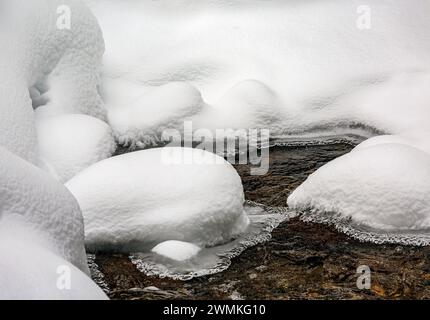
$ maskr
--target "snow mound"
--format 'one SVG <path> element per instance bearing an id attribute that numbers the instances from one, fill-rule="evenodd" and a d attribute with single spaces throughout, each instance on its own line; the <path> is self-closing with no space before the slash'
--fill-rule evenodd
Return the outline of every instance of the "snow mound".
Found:
<path id="1" fill-rule="evenodd" d="M 102 101 L 98 92 L 98 86 L 100 82 L 100 69 L 104 46 L 101 31 L 95 18 L 84 4 L 77 0 L 36 0 L 32 1 L 18 0 L 4 0 L 2 3 L 0 31 L 0 67 L 2 71 L 0 77 L 0 144 L 12 152 L 37 165 L 37 142 L 33 108 L 37 108 L 40 113 L 86 113 L 102 118 L 106 117 Z M 59 29 L 57 23 L 65 12 L 63 8 L 68 8 L 72 14 L 72 24 L 70 29 Z"/>
<path id="2" fill-rule="evenodd" d="M 156 145 L 161 139 L 162 134 L 165 129 L 177 129 L 182 132 L 183 123 L 186 119 L 200 111 L 204 105 L 200 92 L 194 87 L 185 83 L 173 82 L 162 86 L 156 87 L 141 95 L 136 97 L 120 106 L 110 107 L 109 114 L 109 122 L 113 129 L 118 141 L 121 145 L 142 148 L 148 145 Z"/>
<path id="3" fill-rule="evenodd" d="M 430 153 L 430 142 L 428 138 L 426 138 L 430 136 L 430 132 L 417 131 L 413 131 L 397 135 L 383 135 L 374 137 L 364 141 L 354 148 L 353 151 L 359 150 L 373 146 L 392 143 L 405 145 L 417 148 L 427 153 Z"/>
<path id="4" fill-rule="evenodd" d="M 88 273 L 84 244 L 84 228 L 82 215 L 78 204 L 66 188 L 40 169 L 19 157 L 0 147 L 0 201 L 1 205 L 0 218 L 0 226 L 9 223 L 14 224 L 18 221 L 27 224 L 46 239 L 46 247 L 84 271 Z"/>
<path id="5" fill-rule="evenodd" d="M 296 215 L 295 213 L 286 211 L 285 208 L 273 208 L 246 201 L 244 207 L 244 209 L 250 221 L 248 228 L 242 233 L 230 241 L 210 247 L 202 247 L 200 251 L 194 256 L 182 261 L 170 259 L 153 252 L 139 252 L 133 253 L 130 257 L 132 263 L 136 265 L 137 269 L 149 276 L 167 277 L 178 280 L 189 280 L 195 277 L 199 277 L 218 273 L 226 270 L 231 264 L 231 260 L 239 255 L 248 248 L 267 241 L 270 239 L 272 230 L 278 226 L 281 222 Z M 174 246 L 169 245 L 166 249 L 163 242 L 161 245 L 164 253 L 173 254 Z M 187 250 L 194 251 L 192 249 L 194 245 L 187 244 Z"/>
<path id="6" fill-rule="evenodd" d="M 27 1 L 19 0 L 22 10 L 29 15 L 23 15 L 27 18 L 23 23 L 26 27 L 24 36 L 27 41 L 26 47 L 27 51 L 25 59 L 27 64 L 32 67 L 29 85 L 36 93 L 38 99 L 34 99 L 38 113 L 48 114 L 77 113 L 87 114 L 102 119 L 106 119 L 106 111 L 99 93 L 100 78 L 102 57 L 104 52 L 104 39 L 97 20 L 81 0 L 50 0 L 46 1 L 38 0 L 29 5 Z M 62 18 L 66 19 L 70 11 L 70 29 L 67 24 L 62 25 Z M 43 19 L 39 19 L 33 12 L 38 12 Z"/>
<path id="7" fill-rule="evenodd" d="M 108 299 L 103 292 L 88 276 L 69 262 L 40 245 L 40 241 L 36 240 L 38 236 L 33 234 L 30 230 L 23 229 L 16 225 L 5 224 L 3 221 L 0 225 L 0 255 L 2 258 L 0 261 L 0 300 L 103 300 Z"/>
<path id="8" fill-rule="evenodd" d="M 427 121 L 430 117 L 430 108 L 427 107 L 430 100 L 430 94 L 427 89 L 430 85 L 430 69 L 424 66 L 418 71 L 400 71 L 395 74 L 389 75 L 377 80 L 372 84 L 365 85 L 349 94 L 338 98 L 332 107 L 333 111 L 339 119 L 361 123 L 377 129 L 382 132 L 399 134 L 407 132 L 411 130 L 428 130 L 428 123 Z"/>
<path id="9" fill-rule="evenodd" d="M 2 79 L 0 75 L 0 108 L 1 112 L 0 119 L 0 146 L 2 146 L 26 160 L 36 164 L 38 159 L 37 152 L 37 136 L 34 121 L 34 113 L 31 107 L 31 102 L 27 88 L 23 87 L 21 83 L 12 84 L 9 79 Z M 0 68 L 4 70 L 1 66 L 2 63 L 0 59 Z"/>
<path id="10" fill-rule="evenodd" d="M 84 115 L 74 114 L 67 114 L 58 116 L 36 118 L 38 119 L 36 125 L 39 144 L 39 152 L 40 156 L 48 165 L 61 182 L 65 182 L 84 169 L 97 162 L 105 159 L 109 157 L 115 152 L 116 144 L 110 127 L 104 122 L 96 118 Z"/>
<path id="11" fill-rule="evenodd" d="M 78 201 L 84 216 L 87 248 L 91 250 L 140 251 L 149 250 L 161 242 L 172 240 L 190 242 L 200 246 L 211 246 L 227 241 L 247 228 L 249 221 L 243 210 L 244 195 L 240 177 L 231 165 L 223 159 L 211 153 L 199 149 L 177 148 L 158 148 L 121 155 L 97 163 L 86 169 L 65 184 Z"/>
<path id="12" fill-rule="evenodd" d="M 177 261 L 183 261 L 188 260 L 196 256 L 201 250 L 201 248 L 191 243 L 179 241 L 169 240 L 171 241 L 166 241 L 161 243 L 154 247 L 151 251 L 161 256 Z"/>
<path id="13" fill-rule="evenodd" d="M 213 130 L 224 128 L 240 129 L 243 128 L 264 129 L 273 128 L 278 122 L 282 111 L 278 107 L 279 102 L 276 93 L 264 84 L 256 80 L 245 80 L 238 83 L 233 87 L 213 106 L 208 106 L 199 114 L 193 118 L 197 127 L 205 128 L 209 128 Z"/>
<path id="14" fill-rule="evenodd" d="M 312 210 L 322 216 L 338 215 L 351 221 L 352 225 L 369 230 L 378 230 L 382 232 L 420 232 L 427 235 L 430 229 L 430 186 L 428 182 L 430 178 L 430 155 L 408 145 L 392 144 L 382 144 L 360 149 L 345 155 L 327 164 L 314 173 L 288 197 L 288 206 L 292 209 L 300 211 Z"/>

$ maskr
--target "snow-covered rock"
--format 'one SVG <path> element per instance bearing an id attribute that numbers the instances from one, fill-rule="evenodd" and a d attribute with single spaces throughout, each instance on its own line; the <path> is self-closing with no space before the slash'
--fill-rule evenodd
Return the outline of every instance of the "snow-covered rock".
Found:
<path id="1" fill-rule="evenodd" d="M 0 67 L 2 71 L 0 75 L 0 145 L 29 161 L 37 164 L 37 144 L 33 108 L 38 107 L 46 113 L 61 113 L 66 112 L 91 114 L 105 119 L 105 111 L 98 90 L 100 79 L 99 75 L 104 44 L 101 32 L 96 20 L 86 6 L 80 0 L 35 0 L 31 1 L 19 0 L 2 0 L 0 32 Z M 72 24 L 70 29 L 59 29 L 58 25 L 64 15 L 69 9 Z"/>
<path id="2" fill-rule="evenodd" d="M 77 114 L 67 114 L 65 115 L 46 117 L 38 117 L 36 123 L 39 146 L 39 152 L 40 156 L 49 167 L 52 174 L 57 177 L 61 182 L 65 182 L 84 169 L 97 162 L 105 159 L 111 156 L 115 151 L 116 145 L 111 128 L 104 122 L 96 118 L 85 115 Z"/>
<path id="3" fill-rule="evenodd" d="M 218 244 L 229 240 L 246 229 L 249 221 L 243 209 L 244 196 L 241 180 L 232 166 L 223 159 L 211 153 L 199 149 L 177 148 L 158 148 L 121 155 L 97 163 L 86 169 L 65 184 L 78 201 L 83 213 L 85 222 L 86 244 L 88 248 L 101 250 L 148 251 L 158 243 L 170 240 L 190 242 L 200 246 L 209 246 Z"/>
<path id="4" fill-rule="evenodd" d="M 77 202 L 64 186 L 52 178 L 45 172 L 1 147 L 0 149 L 0 226 L 7 224 L 25 223 L 45 239 L 47 248 L 84 271 L 88 273 L 88 268 L 84 245 L 84 228 L 82 215 Z"/>
<path id="5" fill-rule="evenodd" d="M 25 57 L 17 56 L 25 63 L 27 76 L 27 87 L 39 92 L 43 98 L 40 107 L 36 101 L 37 111 L 45 114 L 82 113 L 105 119 L 106 113 L 99 92 L 100 77 L 102 57 L 104 52 L 104 40 L 97 20 L 81 0 L 39 0 L 30 2 L 23 0 L 7 0 L 14 3 L 20 10 L 20 18 L 18 22 L 24 26 L 22 33 L 26 43 L 20 42 L 20 46 L 24 45 L 24 51 Z"/>
<path id="6" fill-rule="evenodd" d="M 290 208 L 301 211 L 306 210 L 313 210 L 323 215 L 339 214 L 345 218 L 350 218 L 354 224 L 377 230 L 390 231 L 406 231 L 417 230 L 426 232 L 430 231 L 430 165 L 430 158 L 429 154 L 415 148 L 400 144 L 389 143 L 362 148 L 338 158 L 324 166 L 314 173 L 288 197 L 288 204 Z"/>
<path id="7" fill-rule="evenodd" d="M 373 146 L 384 144 L 392 144 L 390 143 L 398 144 L 407 145 L 421 150 L 430 154 L 430 139 L 427 137 L 430 137 L 430 131 L 420 131 L 411 131 L 407 132 L 397 135 L 384 135 L 378 136 L 368 139 L 361 143 L 352 150 L 354 151 L 359 150 Z"/>
<path id="8" fill-rule="evenodd" d="M 101 58 L 104 50 L 104 42 L 97 21 L 85 5 L 80 0 L 2 0 L 0 14 L 0 216 L 0 299 L 100 299 L 106 297 L 87 275 L 89 271 L 85 253 L 83 218 L 77 202 L 66 188 L 34 165 L 49 167 L 54 171 L 53 166 L 39 157 L 38 134 L 35 123 L 35 108 L 39 115 L 70 113 L 85 113 L 104 119 L 106 115 L 99 92 Z M 61 266 L 70 271 L 71 281 L 71 290 L 60 290 L 56 287 L 59 276 L 56 272 Z M 62 133 L 50 131 L 58 137 Z"/>
<path id="9" fill-rule="evenodd" d="M 161 256 L 177 261 L 183 261 L 188 260 L 196 256 L 201 250 L 201 248 L 191 243 L 179 241 L 171 240 L 167 241 L 161 243 L 154 247 L 151 251 Z"/>
<path id="10" fill-rule="evenodd" d="M 0 225 L 0 300 L 103 300 L 107 298 L 103 291 L 84 273 L 69 262 L 59 256 L 48 250 L 31 230 L 19 225 L 6 223 L 2 221 Z"/>
<path id="11" fill-rule="evenodd" d="M 36 164 L 38 160 L 37 149 L 37 136 L 34 121 L 34 113 L 31 106 L 31 102 L 27 88 L 22 85 L 22 82 L 14 82 L 10 78 L 2 79 L 0 75 L 0 145 L 6 148 L 24 159 Z M 3 62 L 0 59 L 0 67 Z"/>
<path id="12" fill-rule="evenodd" d="M 133 98 L 119 106 L 111 107 L 108 115 L 110 124 L 114 130 L 118 141 L 121 145 L 136 147 L 143 147 L 160 142 L 164 129 L 175 129 L 182 131 L 184 121 L 201 110 L 204 105 L 200 92 L 194 87 L 188 84 L 179 82 L 173 82 L 168 84 L 154 88 L 139 96 Z"/>

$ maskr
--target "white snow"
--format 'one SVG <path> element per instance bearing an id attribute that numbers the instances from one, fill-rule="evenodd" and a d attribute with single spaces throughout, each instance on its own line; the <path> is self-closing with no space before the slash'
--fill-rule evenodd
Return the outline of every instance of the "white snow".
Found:
<path id="1" fill-rule="evenodd" d="M 352 150 L 354 151 L 359 150 L 373 146 L 381 144 L 387 144 L 391 143 L 407 145 L 421 150 L 430 154 L 430 141 L 428 137 L 430 137 L 430 131 L 415 130 L 411 130 L 397 135 L 384 135 L 378 136 L 368 139 L 361 143 Z"/>
<path id="2" fill-rule="evenodd" d="M 430 21 L 426 14 L 430 9 L 430 3 L 425 0 L 401 1 L 375 0 L 363 7 L 361 0 L 295 1 L 270 0 L 266 1 L 199 1 L 195 0 L 173 1 L 130 1 L 86 0 L 101 24 L 105 36 L 106 48 L 104 76 L 105 98 L 108 106 L 113 104 L 126 105 L 128 92 L 135 96 L 150 91 L 155 87 L 175 81 L 182 81 L 194 85 L 201 93 L 208 106 L 194 116 L 195 128 L 255 127 L 264 126 L 272 131 L 272 135 L 295 134 L 323 128 L 327 131 L 336 131 L 337 127 L 360 123 L 393 133 L 411 126 L 422 128 L 430 115 L 427 106 L 430 63 Z M 361 28 L 359 22 L 369 9 L 370 29 Z M 155 118 L 154 125 L 161 119 Z"/>
<path id="3" fill-rule="evenodd" d="M 115 151 L 116 145 L 111 128 L 104 122 L 98 119 L 86 115 L 74 114 L 66 114 L 64 115 L 45 117 L 37 117 L 36 127 L 39 144 L 39 152 L 40 156 L 50 168 L 49 171 L 62 182 L 66 182 L 80 171 L 99 161 L 110 157 Z"/>
<path id="4" fill-rule="evenodd" d="M 179 241 L 169 240 L 171 241 L 166 241 L 161 243 L 154 247 L 151 251 L 161 256 L 177 261 L 185 261 L 190 259 L 196 256 L 201 250 L 201 248 L 191 243 Z"/>
<path id="5" fill-rule="evenodd" d="M 255 80 L 244 80 L 237 84 L 232 88 L 213 106 L 207 106 L 201 113 L 197 114 L 193 117 L 194 125 L 198 128 L 205 128 L 213 130 L 225 128 L 238 129 L 246 128 L 258 129 L 275 128 L 282 116 L 283 111 L 280 107 L 277 94 L 264 84 Z"/>
<path id="6" fill-rule="evenodd" d="M 0 191 L 1 215 L 0 226 L 9 223 L 15 224 L 17 220 L 27 224 L 46 238 L 47 247 L 60 256 L 69 261 L 85 272 L 88 272 L 84 244 L 84 228 L 82 215 L 77 202 L 64 186 L 37 167 L 0 147 Z"/>
<path id="7" fill-rule="evenodd" d="M 66 188 L 35 165 L 48 169 L 55 175 L 56 167 L 39 156 L 38 133 L 36 129 L 34 108 L 40 117 L 49 115 L 67 113 L 83 113 L 106 119 L 106 114 L 99 92 L 101 59 L 104 49 L 102 34 L 95 17 L 80 0 L 36 0 L 32 1 L 16 0 L 5 0 L 1 2 L 0 19 L 0 177 L 0 238 L 0 249 L 2 258 L 0 262 L 0 297 L 16 299 L 59 299 L 102 298 L 106 297 L 85 274 L 89 274 L 84 245 L 84 231 L 83 218 L 77 202 Z M 72 291 L 60 292 L 54 288 L 58 275 L 54 272 L 59 264 L 72 268 Z M 71 11 L 71 29 L 59 29 L 57 23 L 60 14 L 57 9 L 65 6 Z M 23 227 L 25 232 L 15 233 Z"/>
<path id="8" fill-rule="evenodd" d="M 91 114 L 104 118 L 105 113 L 97 87 L 100 81 L 99 75 L 104 45 L 102 35 L 95 18 L 81 2 L 76 0 L 49 0 L 45 1 L 5 0 L 2 3 L 0 33 L 1 50 L 0 55 L 0 66 L 2 71 L 0 77 L 0 109 L 2 113 L 0 119 L 0 144 L 27 160 L 37 164 L 37 144 L 33 108 L 38 106 L 47 113 L 75 112 Z M 68 5 L 73 13 L 73 27 L 69 30 L 59 30 L 56 23 L 58 18 L 57 9 L 61 5 Z"/>
<path id="9" fill-rule="evenodd" d="M 0 100 L 0 176 L 2 224 L 17 217 L 30 225 L 39 232 L 43 233 L 50 245 L 50 249 L 86 272 L 88 271 L 83 242 L 84 234 L 82 216 L 77 203 L 65 188 L 28 162 L 38 163 L 38 145 L 32 101 L 46 101 L 46 109 L 82 111 L 103 117 L 103 110 L 100 98 L 97 92 L 98 74 L 103 46 L 102 36 L 96 20 L 85 6 L 79 1 L 72 0 L 64 1 L 51 0 L 43 1 L 6 0 L 2 2 L 0 34 L 1 47 L 0 60 L 2 71 L 0 78 L 0 92 L 2 96 Z M 57 8 L 63 4 L 69 6 L 73 13 L 75 25 L 71 30 L 58 30 L 56 22 L 58 17 Z"/>
<path id="10" fill-rule="evenodd" d="M 0 225 L 0 300 L 105 300 L 107 298 L 103 291 L 85 274 L 70 263 L 47 249 L 41 245 L 37 235 L 34 235 L 31 230 L 23 228 L 18 225 L 5 224 L 3 221 Z"/>
<path id="11" fill-rule="evenodd" d="M 200 92 L 194 87 L 185 83 L 177 82 L 173 82 L 162 86 L 154 88 L 144 94 L 122 102 L 122 105 L 110 108 L 109 113 L 109 121 L 116 134 L 118 142 L 122 145 L 134 147 L 142 147 L 155 144 L 161 140 L 163 130 L 168 129 L 177 129 L 181 131 L 185 120 L 202 109 L 204 104 Z"/>
<path id="12" fill-rule="evenodd" d="M 200 246 L 212 246 L 229 240 L 234 236 L 244 231 L 248 225 L 249 221 L 243 209 L 244 196 L 241 180 L 232 166 L 223 159 L 211 153 L 197 149 L 179 148 L 160 148 L 136 152 L 114 157 L 97 163 L 83 171 L 66 183 L 67 187 L 77 199 L 84 215 L 87 248 L 102 250 L 144 251 L 149 250 L 156 244 L 169 240 L 190 242 Z"/>
<path id="13" fill-rule="evenodd" d="M 338 158 L 324 166 L 314 173 L 289 196 L 288 201 L 289 208 L 301 211 L 310 209 L 316 211 L 322 215 L 339 214 L 343 217 L 352 219 L 353 224 L 375 230 L 392 231 L 404 231 L 417 230 L 426 232 L 430 230 L 430 169 L 430 158 L 429 154 L 412 147 L 395 143 L 388 143 L 362 148 Z"/>
<path id="14" fill-rule="evenodd" d="M 37 153 L 37 136 L 34 123 L 34 116 L 28 91 L 21 83 L 14 82 L 7 79 L 2 79 L 0 75 L 0 108 L 1 112 L 0 119 L 0 145 L 15 153 L 26 160 L 36 163 L 38 158 Z M 0 58 L 0 68 L 4 70 L 1 66 L 2 62 Z"/>

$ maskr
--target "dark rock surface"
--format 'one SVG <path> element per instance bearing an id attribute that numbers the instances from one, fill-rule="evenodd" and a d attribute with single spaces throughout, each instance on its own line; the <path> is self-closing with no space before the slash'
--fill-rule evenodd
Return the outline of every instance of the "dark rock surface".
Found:
<path id="1" fill-rule="evenodd" d="M 293 219 L 282 224 L 273 231 L 272 239 L 266 243 L 250 248 L 233 260 L 230 268 L 223 273 L 199 278 L 184 282 L 148 277 L 138 271 L 126 255 L 104 254 L 96 254 L 96 262 L 110 290 L 109 295 L 114 299 L 308 299 L 430 299 L 430 248 L 393 245 L 379 245 L 368 243 L 362 243 L 336 231 L 333 227 L 317 224 L 303 222 L 298 219 Z M 236 166 L 243 181 L 247 199 L 272 206 L 285 206 L 288 195 L 314 171 L 329 161 L 349 151 L 352 147 L 344 143 L 330 145 L 299 147 L 276 147 L 271 150 L 270 171 L 264 176 L 249 176 L 249 167 L 245 165 Z M 361 265 L 368 265 L 371 270 L 371 290 L 358 290 L 356 283 L 358 275 L 355 270 Z"/>

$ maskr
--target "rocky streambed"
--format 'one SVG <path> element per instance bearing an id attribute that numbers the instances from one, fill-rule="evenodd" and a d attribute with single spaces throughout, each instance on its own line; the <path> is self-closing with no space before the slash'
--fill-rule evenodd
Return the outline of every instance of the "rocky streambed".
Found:
<path id="1" fill-rule="evenodd" d="M 395 245 L 379 245 L 357 241 L 339 232 L 332 226 L 304 222 L 296 217 L 281 224 L 273 231 L 271 239 L 267 242 L 247 249 L 240 255 L 232 260 L 230 268 L 221 273 L 197 278 L 187 281 L 180 281 L 147 276 L 138 270 L 125 254 L 96 253 L 94 261 L 94 279 L 104 285 L 111 299 L 412 299 L 430 299 L 430 247 L 419 247 Z M 351 151 L 352 144 L 336 142 L 322 145 L 278 146 L 270 149 L 270 171 L 265 176 L 251 176 L 247 165 L 237 165 L 236 168 L 242 179 L 247 199 L 269 206 L 278 207 L 285 207 L 288 195 L 314 171 L 329 161 Z M 357 268 L 361 265 L 368 265 L 371 270 L 371 289 L 358 289 L 356 282 L 358 277 Z"/>

